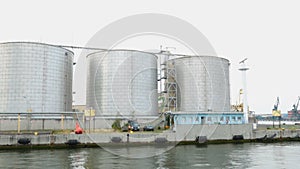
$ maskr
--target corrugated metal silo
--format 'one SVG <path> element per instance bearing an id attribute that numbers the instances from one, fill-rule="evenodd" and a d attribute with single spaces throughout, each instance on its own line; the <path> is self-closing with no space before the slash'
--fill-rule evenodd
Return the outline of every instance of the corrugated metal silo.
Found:
<path id="1" fill-rule="evenodd" d="M 63 48 L 47 44 L 27 42 L 9 42 L 0 44 L 0 112 L 51 112 L 72 111 L 72 87 L 73 53 L 70 51 Z"/>
<path id="2" fill-rule="evenodd" d="M 125 116 L 141 116 L 156 115 L 158 110 L 157 103 L 157 56 L 145 52 L 126 50 L 115 50 L 113 51 L 93 53 L 87 56 L 87 108 L 91 108 L 95 109 L 97 115 L 108 116 L 114 116 L 118 115 Z"/>
<path id="3" fill-rule="evenodd" d="M 187 56 L 170 60 L 168 61 L 173 63 L 176 73 L 176 79 L 178 92 L 177 97 L 177 106 L 179 111 L 230 111 L 230 97 L 229 74 L 229 61 L 223 58 L 211 56 Z"/>

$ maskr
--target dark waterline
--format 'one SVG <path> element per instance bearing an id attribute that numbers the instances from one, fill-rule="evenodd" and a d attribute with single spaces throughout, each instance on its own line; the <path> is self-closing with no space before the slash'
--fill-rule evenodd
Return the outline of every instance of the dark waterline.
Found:
<path id="1" fill-rule="evenodd" d="M 229 144 L 210 145 L 199 147 L 192 145 L 185 145 L 173 147 L 158 147 L 148 146 L 126 147 L 107 147 L 103 149 L 99 148 L 66 149 L 60 150 L 34 150 L 0 151 L 0 168 L 28 168 L 32 169 L 37 168 L 87 168 L 91 169 L 98 168 L 121 168 L 119 169 L 128 168 L 168 168 L 172 169 L 181 168 L 262 168 L 266 169 L 270 168 L 299 168 L 300 152 L 300 142 L 286 142 L 282 143 L 265 144 L 261 143 Z M 171 148 L 168 152 L 164 150 Z M 156 155 L 152 156 L 156 151 Z M 116 155 L 121 154 L 122 156 Z"/>

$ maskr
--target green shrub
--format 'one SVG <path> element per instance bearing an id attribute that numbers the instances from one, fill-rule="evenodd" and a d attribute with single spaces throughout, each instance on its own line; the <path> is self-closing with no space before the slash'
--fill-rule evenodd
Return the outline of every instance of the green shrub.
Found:
<path id="1" fill-rule="evenodd" d="M 121 124 L 119 123 L 121 123 L 120 119 L 116 119 L 112 125 L 112 128 L 115 130 L 121 130 Z"/>

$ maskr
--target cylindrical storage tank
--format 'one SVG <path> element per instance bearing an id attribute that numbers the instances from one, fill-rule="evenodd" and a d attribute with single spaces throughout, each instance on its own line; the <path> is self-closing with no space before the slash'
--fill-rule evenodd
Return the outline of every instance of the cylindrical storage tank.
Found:
<path id="1" fill-rule="evenodd" d="M 63 48 L 52 45 L 38 43 L 24 42 L 10 42 L 6 43 L 0 43 L 0 113 L 11 112 L 15 113 L 20 112 L 63 112 L 72 110 L 72 97 L 73 53 L 70 51 Z"/>
<path id="2" fill-rule="evenodd" d="M 176 73 L 177 90 L 177 109 L 180 111 L 212 111 L 216 112 L 221 111 L 230 111 L 230 97 L 229 74 L 229 66 L 230 64 L 228 60 L 223 58 L 211 56 L 187 56 L 170 60 L 169 60 L 174 66 Z"/>
<path id="3" fill-rule="evenodd" d="M 158 108 L 157 105 L 157 56 L 147 53 L 138 51 L 126 50 L 112 50 L 114 51 L 100 52 L 93 53 L 87 56 L 87 108 L 91 108 L 96 110 L 96 115 L 105 116 L 114 116 L 118 115 L 123 116 L 142 116 L 157 115 Z"/>

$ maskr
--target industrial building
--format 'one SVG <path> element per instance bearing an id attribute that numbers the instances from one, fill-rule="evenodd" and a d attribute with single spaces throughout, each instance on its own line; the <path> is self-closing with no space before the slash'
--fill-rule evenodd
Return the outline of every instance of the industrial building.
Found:
<path id="1" fill-rule="evenodd" d="M 73 106 L 82 116 L 84 113 L 83 123 L 88 122 L 94 128 L 111 128 L 112 123 L 117 119 L 123 120 L 122 124 L 128 120 L 136 120 L 142 124 L 160 125 L 167 121 L 162 115 L 167 115 L 171 117 L 168 125 L 176 128 L 177 125 L 195 124 L 241 124 L 245 123 L 243 112 L 230 112 L 229 60 L 214 56 L 198 56 L 174 55 L 169 52 L 163 52 L 156 54 L 133 50 L 103 50 L 91 53 L 86 56 L 87 68 L 86 105 Z M 0 113 L 5 114 L 38 114 L 37 116 L 27 117 L 28 125 L 39 124 L 34 127 L 38 129 L 40 124 L 45 129 L 45 120 L 61 120 L 62 130 L 67 119 L 71 120 L 69 127 L 74 124 L 75 115 L 67 113 L 72 111 L 72 88 L 73 64 L 73 52 L 62 47 L 48 44 L 27 42 L 9 42 L 0 44 Z"/>
<path id="2" fill-rule="evenodd" d="M 190 113 L 184 112 L 176 112 L 172 113 L 174 120 L 174 126 L 179 125 L 185 124 L 202 125 L 209 124 L 207 125 L 218 124 L 222 124 L 220 125 L 229 124 L 243 124 L 243 113 L 237 112 L 209 112 L 205 113 L 201 112 L 188 112 Z"/>
<path id="3" fill-rule="evenodd" d="M 169 59 L 165 59 L 162 65 L 166 65 L 162 69 L 165 71 L 163 75 L 165 91 L 163 91 L 164 105 L 166 111 L 171 120 L 168 124 L 175 129 L 180 125 L 186 125 L 223 124 L 243 124 L 244 122 L 243 112 L 230 112 L 230 97 L 229 74 L 229 68 L 230 64 L 228 60 L 226 59 L 214 56 L 179 56 Z"/>

